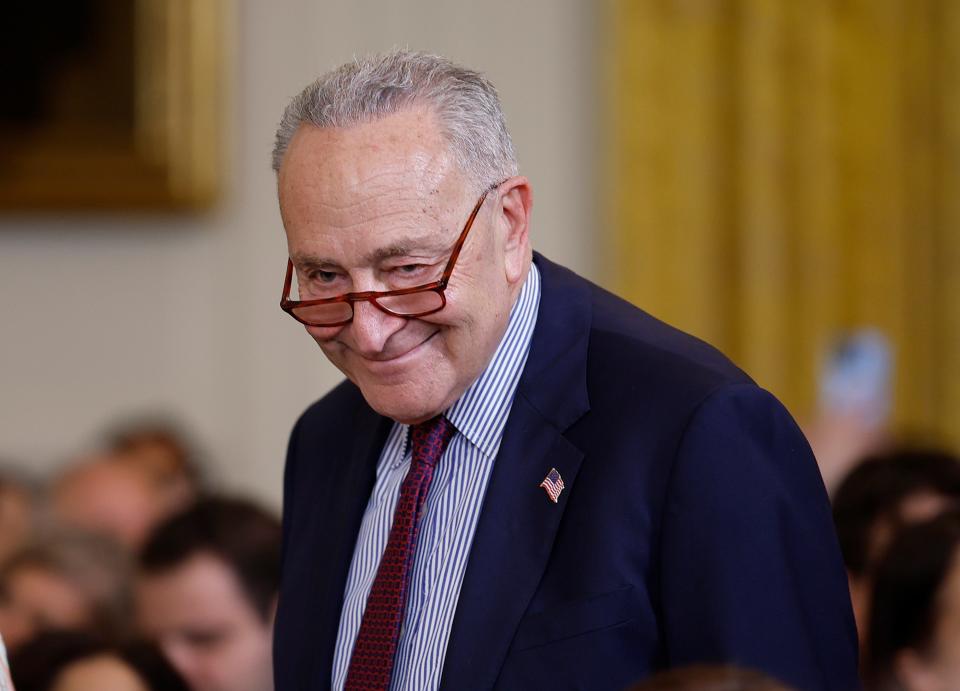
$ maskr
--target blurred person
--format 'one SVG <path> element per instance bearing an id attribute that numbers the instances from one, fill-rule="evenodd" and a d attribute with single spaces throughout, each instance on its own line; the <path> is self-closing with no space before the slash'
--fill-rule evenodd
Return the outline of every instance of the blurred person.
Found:
<path id="1" fill-rule="evenodd" d="M 108 535 L 133 549 L 138 549 L 154 526 L 169 516 L 186 508 L 197 498 L 203 487 L 203 475 L 193 445 L 178 427 L 165 419 L 144 417 L 119 424 L 105 433 L 103 446 L 99 451 L 70 463 L 53 484 L 51 495 L 52 512 L 55 519 L 67 525 Z"/>
<path id="2" fill-rule="evenodd" d="M 141 552 L 137 594 L 137 617 L 142 632 L 157 643 L 194 691 L 268 691 L 273 688 L 271 673 L 271 653 L 273 625 L 279 581 L 281 528 L 278 519 L 246 500 L 210 497 L 159 526 Z"/>
<path id="3" fill-rule="evenodd" d="M 789 687 L 768 676 L 757 671 L 729 665 L 720 666 L 704 665 L 698 665 L 664 671 L 630 687 L 627 691 L 792 691 Z"/>
<path id="4" fill-rule="evenodd" d="M 864 675 L 868 691 L 955 691 L 960 688 L 960 512 L 953 510 L 928 521 L 903 528 L 896 536 L 877 566 L 871 602 L 870 622 Z"/>
<path id="5" fill-rule="evenodd" d="M 168 663 L 156 647 L 140 641 L 132 641 L 109 644 L 87 633 L 50 631 L 43 634 L 21 648 L 13 657 L 13 677 L 19 691 L 189 691 L 186 683 Z"/>
<path id="6" fill-rule="evenodd" d="M 871 596 L 872 570 L 896 532 L 905 525 L 925 520 L 950 507 L 960 506 L 960 458 L 943 450 L 904 447 L 864 459 L 840 484 L 833 499 L 834 520 L 848 573 L 849 584 L 860 636 L 862 641 L 869 627 L 869 604 Z"/>
<path id="7" fill-rule="evenodd" d="M 196 445 L 181 426 L 163 417 L 152 416 L 128 420 L 113 427 L 106 434 L 105 452 L 119 463 L 133 468 L 143 473 L 160 496 L 163 512 L 168 515 L 184 509 L 196 499 L 203 489 L 205 480 Z"/>
<path id="8" fill-rule="evenodd" d="M 111 455 L 100 455 L 76 461 L 53 481 L 50 498 L 53 519 L 64 526 L 105 535 L 134 550 L 140 547 L 154 526 L 169 513 L 165 501 L 147 476 L 136 468 L 120 463 Z"/>
<path id="9" fill-rule="evenodd" d="M 35 527 L 36 500 L 35 491 L 31 483 L 19 474 L 5 469 L 0 471 L 0 564 L 27 542 Z"/>
<path id="10" fill-rule="evenodd" d="M 41 631 L 53 629 L 88 630 L 109 639 L 121 638 L 128 632 L 132 601 L 129 557 L 120 546 L 101 536 L 60 532 L 44 536 L 13 555 L 0 569 L 0 630 L 10 650 L 14 651 Z"/>
<path id="11" fill-rule="evenodd" d="M 496 90 L 481 74 L 437 56 L 397 50 L 386 55 L 360 57 L 322 76 L 289 102 L 277 131 L 273 162 L 289 255 L 281 303 L 348 379 L 303 413 L 291 434 L 285 472 L 283 578 L 276 625 L 276 681 L 278 688 L 618 688 L 665 665 L 722 660 L 745 663 L 807 689 L 849 689 L 857 687 L 857 643 L 846 580 L 823 483 L 809 446 L 787 411 L 724 356 L 531 251 L 532 184 L 519 170 Z"/>

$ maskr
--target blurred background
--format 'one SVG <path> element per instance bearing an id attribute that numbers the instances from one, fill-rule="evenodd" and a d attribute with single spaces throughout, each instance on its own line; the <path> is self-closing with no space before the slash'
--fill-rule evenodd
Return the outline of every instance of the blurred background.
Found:
<path id="1" fill-rule="evenodd" d="M 858 397 L 881 418 L 889 412 L 893 430 L 956 446 L 960 440 L 960 116 L 960 3 L 945 0 L 736 0 L 717 2 L 691 0 L 684 2 L 608 2 L 601 72 L 608 83 L 603 171 L 610 176 L 601 203 L 610 232 L 606 265 L 615 271 L 617 287 L 643 306 L 720 346 L 812 428 L 817 414 L 836 413 Z"/>
<path id="2" fill-rule="evenodd" d="M 960 438 L 960 2 L 943 0 L 494 0 L 481 4 L 448 0 L 78 0 L 61 8 L 13 6 L 0 35 L 0 231 L 0 533 L 27 535 L 24 505 L 109 534 L 128 548 L 140 549 L 156 525 L 211 492 L 245 496 L 274 513 L 279 509 L 286 437 L 299 413 L 341 379 L 307 335 L 278 308 L 286 254 L 269 157 L 284 104 L 317 75 L 357 55 L 402 46 L 436 52 L 484 72 L 499 89 L 522 167 L 535 189 L 534 248 L 721 349 L 785 402 L 810 437 L 830 493 L 862 459 L 906 441 L 935 449 L 951 480 L 915 485 L 951 497 Z M 914 453 L 895 452 L 887 465 L 919 467 Z"/>
<path id="3" fill-rule="evenodd" d="M 858 395 L 843 390 L 832 398 L 867 396 L 874 416 L 889 418 L 894 429 L 960 444 L 960 87 L 960 5 L 942 0 L 609 0 L 600 3 L 548 0 L 484 5 L 436 0 L 284 2 L 88 0 L 53 23 L 28 16 L 7 24 L 7 51 L 31 78 L 7 85 L 0 150 L 0 312 L 2 323 L 0 455 L 44 473 L 96 441 L 97 434 L 128 416 L 159 413 L 179 419 L 205 448 L 216 480 L 280 505 L 280 468 L 286 436 L 298 412 L 340 379 L 296 325 L 277 309 L 285 247 L 268 159 L 275 125 L 287 100 L 320 72 L 358 53 L 407 46 L 440 52 L 486 72 L 500 90 L 524 170 L 536 189 L 534 243 L 538 250 L 723 349 L 812 428 L 837 383 L 824 380 L 850 335 L 872 328 L 882 355 Z M 853 369 L 866 357 L 854 348 Z"/>
<path id="4" fill-rule="evenodd" d="M 173 42 L 160 74 L 141 78 L 151 103 L 139 109 L 151 123 L 164 111 L 181 127 L 206 128 L 168 144 L 194 149 L 168 154 L 168 158 L 216 156 L 214 174 L 193 173 L 193 188 L 164 201 L 127 188 L 131 173 L 91 169 L 82 158 L 72 167 L 46 162 L 51 189 L 94 182 L 93 201 L 54 198 L 46 208 L 34 192 L 0 196 L 0 458 L 46 474 L 97 442 L 103 430 L 132 415 L 163 413 L 181 421 L 205 448 L 215 481 L 279 506 L 283 457 L 288 433 L 300 412 L 341 378 L 300 327 L 278 309 L 287 252 L 269 159 L 275 127 L 288 100 L 322 72 L 360 53 L 406 46 L 436 51 L 486 72 L 500 90 L 524 170 L 533 179 L 536 196 L 536 244 L 543 253 L 601 280 L 599 250 L 606 237 L 596 221 L 597 169 L 600 85 L 596 9 L 588 3 L 549 0 L 484 4 L 423 0 L 406 2 L 286 0 L 274 3 L 216 0 L 157 2 L 105 0 L 90 3 L 92 16 L 112 16 L 118 5 L 153 14 L 154 23 L 135 24 L 137 40 Z M 84 49 L 73 48 L 45 72 L 54 88 L 73 60 L 84 60 Z M 11 183 L 9 153 L 0 151 L 0 186 Z M 9 23 L 3 31 L 12 34 L 49 25 Z M 176 84 L 170 64 L 189 62 L 179 79 L 194 84 Z M 198 107 L 200 113 L 183 114 L 184 101 Z"/>

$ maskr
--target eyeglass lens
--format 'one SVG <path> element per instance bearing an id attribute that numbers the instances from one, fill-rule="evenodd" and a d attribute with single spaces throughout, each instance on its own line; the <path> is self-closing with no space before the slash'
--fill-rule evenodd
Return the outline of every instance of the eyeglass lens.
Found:
<path id="1" fill-rule="evenodd" d="M 441 309 L 444 305 L 444 299 L 439 292 L 430 290 L 401 295 L 387 296 L 380 296 L 372 300 L 381 308 L 393 314 L 400 316 L 415 316 L 427 314 Z M 349 320 L 353 314 L 353 308 L 351 302 L 335 302 L 325 304 L 306 306 L 298 306 L 293 309 L 294 315 L 299 319 L 311 325 L 317 326 L 337 324 Z"/>

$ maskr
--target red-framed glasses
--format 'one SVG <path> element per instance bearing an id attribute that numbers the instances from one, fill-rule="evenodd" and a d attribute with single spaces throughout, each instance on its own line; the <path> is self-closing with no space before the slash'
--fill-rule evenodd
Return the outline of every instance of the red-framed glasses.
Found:
<path id="1" fill-rule="evenodd" d="M 369 302 L 387 314 L 408 318 L 422 317 L 442 310 L 446 306 L 445 290 L 467 236 L 488 194 L 503 182 L 489 186 L 479 198 L 455 244 L 441 277 L 437 280 L 423 285 L 394 290 L 353 292 L 328 298 L 305 300 L 290 300 L 293 275 L 293 262 L 288 260 L 280 307 L 298 321 L 309 326 L 342 326 L 353 320 L 355 302 Z"/>

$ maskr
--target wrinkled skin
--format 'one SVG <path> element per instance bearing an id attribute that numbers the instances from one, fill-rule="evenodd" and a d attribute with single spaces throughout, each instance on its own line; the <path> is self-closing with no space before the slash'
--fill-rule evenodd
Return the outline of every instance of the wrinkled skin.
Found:
<path id="1" fill-rule="evenodd" d="M 288 245 L 302 296 L 310 295 L 314 286 L 322 285 L 327 294 L 386 289 L 423 284 L 439 278 L 453 246 L 483 188 L 496 181 L 471 182 L 459 171 L 430 110 L 404 111 L 367 124 L 324 130 L 304 124 L 293 137 L 279 172 L 278 191 Z M 338 327 L 306 327 L 332 363 L 357 385 L 373 409 L 403 423 L 421 422 L 449 408 L 486 367 L 506 328 L 509 313 L 532 262 L 527 228 L 533 200 L 527 180 L 513 176 L 488 195 L 462 250 L 448 288 L 444 310 L 418 319 L 388 315 L 369 303 L 357 303 L 352 323 Z"/>

